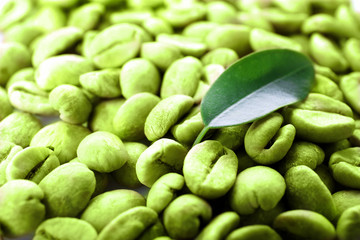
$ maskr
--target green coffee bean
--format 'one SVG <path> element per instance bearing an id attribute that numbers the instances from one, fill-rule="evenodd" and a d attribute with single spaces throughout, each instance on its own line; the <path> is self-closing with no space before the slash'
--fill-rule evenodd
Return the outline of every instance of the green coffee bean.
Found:
<path id="1" fill-rule="evenodd" d="M 345 43 L 343 49 L 344 54 L 350 65 L 353 71 L 360 71 L 359 56 L 360 52 L 360 48 L 359 46 L 360 42 L 358 39 L 354 38 L 349 38 Z"/>
<path id="2" fill-rule="evenodd" d="M 273 25 L 275 31 L 280 33 L 283 34 L 287 35 L 291 34 L 300 30 L 301 26 L 306 19 L 308 18 L 308 14 L 306 13 L 302 13 L 298 12 L 296 15 L 292 13 L 288 12 L 281 11 L 280 9 L 272 8 L 268 8 L 263 10 L 261 15 L 268 21 Z"/>
<path id="3" fill-rule="evenodd" d="M 141 154 L 136 164 L 136 173 L 140 182 L 146 186 L 150 187 L 163 175 L 170 172 L 181 172 L 183 165 L 184 158 L 187 153 L 187 149 L 177 142 L 173 140 L 164 138 L 158 140 L 155 142 Z"/>
<path id="4" fill-rule="evenodd" d="M 323 76 L 328 78 L 336 83 L 339 83 L 339 79 L 338 77 L 330 68 L 315 64 L 314 65 L 315 73 Z"/>
<path id="5" fill-rule="evenodd" d="M 313 33 L 310 38 L 310 48 L 311 56 L 321 65 L 331 68 L 335 72 L 345 72 L 348 67 L 348 63 L 338 47 L 329 39 L 318 33 Z"/>
<path id="6" fill-rule="evenodd" d="M 223 239 L 233 230 L 239 225 L 240 217 L 234 212 L 224 212 L 213 219 L 200 233 L 196 238 L 196 240 L 208 239 L 212 239 L 217 240 Z"/>
<path id="7" fill-rule="evenodd" d="M 196 91 L 193 97 L 194 100 L 196 104 L 202 103 L 201 102 L 202 100 L 205 96 L 207 92 L 210 88 L 210 85 L 206 83 L 205 82 L 200 80 Z"/>
<path id="8" fill-rule="evenodd" d="M 350 137 L 355 127 L 355 123 L 352 117 L 351 109 L 340 101 L 332 100 L 320 95 L 309 95 L 311 96 L 299 104 L 294 105 L 284 109 L 283 113 L 285 121 L 295 126 L 296 130 L 296 136 L 306 140 L 318 143 L 329 143 L 338 141 Z M 292 108 L 298 106 L 300 108 Z"/>
<path id="9" fill-rule="evenodd" d="M 213 22 L 203 21 L 200 21 L 192 23 L 185 27 L 182 34 L 185 36 L 195 38 L 197 38 L 203 41 L 204 41 L 208 33 L 212 31 L 214 28 L 219 26 L 219 24 Z"/>
<path id="10" fill-rule="evenodd" d="M 136 174 L 136 164 L 140 156 L 147 148 L 147 146 L 141 143 L 135 142 L 125 142 L 124 145 L 128 153 L 129 157 L 126 163 L 119 169 L 114 171 L 112 174 L 117 182 L 122 186 L 128 187 L 129 188 L 136 188 L 141 186 L 141 184 Z"/>
<path id="11" fill-rule="evenodd" d="M 89 121 L 89 128 L 93 131 L 106 131 L 112 133 L 116 133 L 113 126 L 113 120 L 120 107 L 125 103 L 125 99 L 119 98 L 115 99 L 114 99 L 103 101 L 102 101 L 95 106 L 94 107 L 91 115 Z"/>
<path id="12" fill-rule="evenodd" d="M 215 82 L 218 77 L 225 71 L 225 68 L 222 66 L 218 64 L 209 64 L 211 65 L 206 65 L 203 70 L 204 71 L 203 75 L 205 82 L 211 85 Z"/>
<path id="13" fill-rule="evenodd" d="M 235 151 L 236 150 L 238 149 L 243 145 L 246 132 L 247 132 L 250 126 L 249 124 L 241 124 L 241 125 L 229 127 L 220 128 L 212 137 L 212 139 L 219 141 L 222 145 Z"/>
<path id="14" fill-rule="evenodd" d="M 235 210 L 237 213 L 246 215 L 254 213 L 258 208 L 260 208 L 267 211 L 272 209 L 276 206 L 283 196 L 285 192 L 286 185 L 283 177 L 276 171 L 268 167 L 262 166 L 255 166 L 244 170 L 238 175 L 235 183 L 230 194 L 230 202 L 231 208 Z"/>
<path id="15" fill-rule="evenodd" d="M 19 43 L 14 42 L 10 42 L 8 43 L 0 43 L 0 83 L 1 85 L 5 85 L 10 78 L 12 74 L 21 69 L 30 66 L 30 58 L 31 58 L 29 50 L 23 45 Z"/>
<path id="16" fill-rule="evenodd" d="M 193 239 L 197 236 L 200 231 L 201 223 L 205 223 L 210 221 L 212 214 L 212 210 L 209 204 L 200 198 L 194 195 L 190 194 L 186 194 L 177 198 L 173 201 L 170 204 L 165 210 L 163 216 L 163 220 L 165 228 L 170 237 L 177 239 Z"/>
<path id="17" fill-rule="evenodd" d="M 125 102 L 118 110 L 113 119 L 113 126 L 116 133 L 122 140 L 127 141 L 133 141 L 140 140 L 145 138 L 144 128 L 146 119 L 153 108 L 160 102 L 160 98 L 153 94 L 144 92 L 145 93 L 139 93 L 132 96 L 128 99 Z"/>
<path id="18" fill-rule="evenodd" d="M 35 114 L 46 115 L 57 115 L 57 111 L 53 108 L 49 102 L 49 93 L 39 88 L 34 82 L 28 81 L 18 81 L 10 85 L 8 90 L 9 98 L 11 104 L 22 111 L 31 113 Z"/>
<path id="19" fill-rule="evenodd" d="M 43 29 L 37 26 L 33 26 L 30 24 L 23 23 L 21 24 L 17 24 L 11 27 L 4 32 L 4 37 L 6 41 L 13 42 L 17 42 L 22 44 L 26 46 L 30 45 L 34 40 L 42 34 L 43 34 Z"/>
<path id="20" fill-rule="evenodd" d="M 19 179 L 27 179 L 32 181 L 38 183 L 49 173 L 60 165 L 59 160 L 51 149 L 43 147 L 28 147 L 13 156 L 8 164 L 6 171 L 6 177 L 8 180 Z"/>
<path id="21" fill-rule="evenodd" d="M 157 216 L 156 212 L 149 208 L 141 206 L 139 206 L 128 210 L 120 214 L 113 220 L 99 233 L 99 237 L 97 239 L 101 240 L 124 239 L 134 240 L 144 233 L 145 230 L 153 225 L 157 223 Z"/>
<path id="22" fill-rule="evenodd" d="M 336 19 L 336 18 L 329 14 L 321 13 L 310 16 L 302 25 L 302 32 L 305 34 L 309 34 L 318 32 L 319 33 L 324 34 L 328 34 L 333 35 L 337 37 L 346 37 L 349 33 L 343 29 L 343 28 L 340 24 Z"/>
<path id="23" fill-rule="evenodd" d="M 122 66 L 125 62 L 131 59 L 137 55 L 140 49 L 141 43 L 151 40 L 151 36 L 147 33 L 140 27 L 133 24 L 123 23 L 110 26 L 99 33 L 92 39 L 88 46 L 85 50 L 85 56 L 90 57 L 95 65 L 100 68 L 109 68 L 118 67 Z"/>
<path id="24" fill-rule="evenodd" d="M 246 55 L 250 52 L 250 44 L 249 40 L 250 36 L 250 28 L 246 26 L 237 25 L 231 24 L 225 24 L 215 28 L 207 34 L 205 41 L 208 46 L 210 50 L 223 47 L 232 49 L 237 52 L 239 57 Z"/>
<path id="25" fill-rule="evenodd" d="M 1 7 L 0 12 L 0 29 L 3 30 L 8 28 L 18 23 L 24 19 L 31 11 L 33 7 L 33 4 L 31 0 L 16 0 L 18 1 L 12 0 L 8 0 L 10 1 L 4 1 Z"/>
<path id="26" fill-rule="evenodd" d="M 202 100 L 203 99 L 210 88 L 210 85 L 205 82 L 200 80 L 198 86 L 194 95 L 193 98 L 196 104 L 200 104 Z"/>
<path id="27" fill-rule="evenodd" d="M 336 210 L 335 205 L 330 192 L 326 186 L 317 174 L 307 166 L 302 165 L 293 167 L 288 170 L 285 175 L 285 179 L 287 188 L 286 191 L 287 201 L 291 209 L 304 209 L 314 211 L 321 214 L 330 220 L 334 219 L 336 215 Z"/>
<path id="28" fill-rule="evenodd" d="M 338 221 L 336 230 L 337 234 L 339 240 L 353 240 L 357 239 L 360 233 L 360 227 L 359 229 L 360 224 L 359 219 L 360 209 L 359 205 L 352 207 L 343 212 Z"/>
<path id="29" fill-rule="evenodd" d="M 79 81 L 82 87 L 90 92 L 95 95 L 104 98 L 113 98 L 121 96 L 120 81 L 119 76 L 121 72 L 117 69 L 105 69 L 107 70 L 102 70 L 91 72 L 86 73 L 81 75 Z"/>
<path id="30" fill-rule="evenodd" d="M 349 208 L 354 207 L 352 206 L 360 205 L 360 191 L 354 190 L 342 190 L 337 192 L 332 195 L 335 205 L 336 205 L 337 215 L 335 219 L 337 220 L 342 214 L 345 211 Z"/>
<path id="31" fill-rule="evenodd" d="M 349 148 L 333 153 L 330 158 L 329 165 L 332 171 L 332 174 L 335 180 L 340 183 L 351 188 L 360 189 L 360 186 L 358 181 L 359 177 L 358 170 L 358 162 L 360 157 L 359 152 L 360 154 L 360 147 L 352 147 L 354 148 Z"/>
<path id="32" fill-rule="evenodd" d="M 97 233 L 95 229 L 91 225 L 84 221 L 79 219 L 66 217 L 58 217 L 54 218 L 48 219 L 41 223 L 36 230 L 35 235 L 33 239 L 36 240 L 47 240 L 52 238 L 61 239 L 68 239 L 91 240 L 95 240 L 97 237 Z"/>
<path id="33" fill-rule="evenodd" d="M 92 106 L 90 102 L 87 97 L 80 88 L 69 84 L 63 84 L 56 87 L 50 92 L 49 97 L 49 101 L 51 105 L 54 109 L 58 110 L 60 114 L 60 119 L 66 122 L 73 124 L 80 124 L 86 122 L 92 110 Z"/>
<path id="34" fill-rule="evenodd" d="M 188 55 L 196 57 L 200 57 L 206 52 L 207 48 L 206 44 L 198 38 L 185 36 L 176 34 L 167 34 L 163 33 L 156 36 L 156 41 L 162 43 L 169 44 L 179 49 L 183 55 Z"/>
<path id="35" fill-rule="evenodd" d="M 173 62 L 166 71 L 163 78 L 160 94 L 161 98 L 166 98 L 170 96 L 182 94 L 180 95 L 186 95 L 192 97 L 195 93 L 198 86 L 201 74 L 202 67 L 202 63 L 197 59 L 193 57 L 184 57 Z"/>
<path id="36" fill-rule="evenodd" d="M 30 146 L 39 146 L 50 147 L 54 149 L 54 152 L 57 156 L 61 164 L 65 163 L 71 160 L 76 157 L 76 151 L 80 142 L 88 135 L 91 133 L 87 128 L 67 123 L 60 121 L 53 123 L 46 126 L 41 129 L 35 134 L 31 140 Z"/>
<path id="37" fill-rule="evenodd" d="M 338 113 L 344 116 L 352 117 L 353 115 L 351 108 L 347 105 L 340 101 L 334 99 L 322 94 L 314 93 L 310 93 L 304 101 L 291 105 L 301 109 L 319 111 L 323 111 L 331 113 Z"/>
<path id="38" fill-rule="evenodd" d="M 214 64 L 218 64 L 221 65 L 226 68 L 228 67 L 238 59 L 238 55 L 237 54 L 234 50 L 227 48 L 218 48 L 209 52 L 202 57 L 201 60 L 202 61 L 204 65 Z"/>
<path id="39" fill-rule="evenodd" d="M 121 70 L 120 77 L 120 84 L 122 93 L 125 98 L 129 98 L 134 95 L 138 93 L 144 92 L 148 92 L 153 94 L 157 94 L 159 90 L 160 86 L 160 76 L 158 71 L 154 64 L 148 60 L 140 58 L 136 58 L 138 59 L 133 59 L 125 63 Z"/>
<path id="40" fill-rule="evenodd" d="M 245 150 L 253 160 L 261 164 L 268 165 L 280 161 L 286 154 L 288 152 L 295 137 L 295 129 L 293 125 L 289 124 L 281 127 L 283 121 L 283 117 L 278 113 L 272 113 L 267 116 L 263 118 L 252 123 L 252 124 L 246 133 L 244 141 Z M 270 141 L 273 141 L 273 144 L 269 147 L 267 147 Z"/>
<path id="41" fill-rule="evenodd" d="M 286 233 L 288 238 L 310 239 L 334 239 L 336 235 L 334 226 L 332 225 L 330 221 L 320 214 L 312 211 L 304 210 L 292 210 L 281 213 L 274 221 L 274 228 L 282 231 Z"/>
<path id="42" fill-rule="evenodd" d="M 199 104 L 205 96 L 207 92 L 210 88 L 210 85 L 205 82 L 200 80 L 199 83 L 199 84 L 193 97 L 196 104 Z"/>
<path id="43" fill-rule="evenodd" d="M 183 172 L 186 184 L 192 193 L 205 198 L 211 199 L 220 197 L 226 194 L 234 184 L 236 178 L 238 162 L 236 155 L 233 151 L 223 146 L 220 142 L 216 141 L 208 140 L 194 146 L 187 154 L 184 160 Z"/>
<path id="44" fill-rule="evenodd" d="M 63 84 L 79 85 L 79 79 L 80 75 L 93 70 L 92 64 L 88 60 L 78 55 L 70 54 L 66 54 L 49 58 L 43 61 L 36 70 L 35 77 L 36 82 L 40 88 L 48 91 L 54 89 L 54 88 Z"/>
<path id="45" fill-rule="evenodd" d="M 100 232 L 114 219 L 120 214 L 128 210 L 138 206 L 145 206 L 145 201 L 144 197 L 140 194 L 132 190 L 118 189 L 119 190 L 114 190 L 103 193 L 91 199 L 88 205 L 81 215 L 81 219 L 91 224 L 96 230 L 96 231 Z"/>
<path id="46" fill-rule="evenodd" d="M 84 56 L 88 56 L 90 47 L 90 45 L 93 39 L 98 35 L 99 31 L 100 30 L 90 30 L 86 32 L 85 32 L 83 36 L 83 40 L 82 40 L 81 44 L 78 45 L 77 51 L 83 55 Z"/>
<path id="47" fill-rule="evenodd" d="M 232 5 L 230 3 L 218 1 L 214 1 L 216 2 L 211 2 L 207 4 L 207 13 L 206 17 L 208 21 L 213 22 L 224 24 L 225 23 L 232 23 L 235 18 L 236 14 L 236 8 Z"/>
<path id="48" fill-rule="evenodd" d="M 154 36 L 156 36 L 163 33 L 168 34 L 172 34 L 173 32 L 173 30 L 170 24 L 166 21 L 160 18 L 154 17 L 149 17 L 151 18 L 146 18 L 142 23 L 143 28 Z"/>
<path id="49" fill-rule="evenodd" d="M 183 187 L 185 183 L 184 178 L 182 175 L 175 173 L 167 173 L 159 178 L 151 187 L 149 192 L 147 198 L 146 206 L 154 210 L 159 214 L 176 198 L 176 192 L 179 192 Z"/>
<path id="50" fill-rule="evenodd" d="M 360 74 L 355 72 L 348 75 L 343 76 L 340 80 L 340 88 L 344 94 L 345 98 L 352 108 L 354 110 L 358 113 L 360 113 L 359 92 L 360 80 L 359 82 L 359 78 Z"/>
<path id="51" fill-rule="evenodd" d="M 13 157 L 14 156 L 23 149 L 22 147 L 14 144 L 10 142 L 4 141 L 0 141 L 6 146 L 2 146 L 5 148 L 3 149 L 2 150 L 2 158 L 0 164 L 0 187 L 6 183 L 7 182 L 7 178 L 6 173 L 7 167 Z"/>
<path id="52" fill-rule="evenodd" d="M 33 68 L 29 67 L 30 68 L 24 68 L 14 73 L 9 80 L 6 85 L 6 89 L 10 89 L 8 88 L 14 83 L 20 81 L 26 81 L 35 82 L 35 78 L 34 73 L 35 72 Z"/>
<path id="53" fill-rule="evenodd" d="M 93 172 L 87 168 L 84 164 L 76 162 L 72 162 L 61 165 L 52 171 L 39 183 L 39 187 L 43 190 L 45 196 L 44 199 L 44 203 L 46 207 L 46 215 L 49 217 L 75 217 L 86 207 L 95 189 L 95 177 Z M 67 187 L 71 184 L 71 188 Z"/>
<path id="54" fill-rule="evenodd" d="M 75 44 L 80 41 L 83 35 L 82 31 L 75 27 L 65 27 L 67 28 L 62 28 L 47 34 L 39 40 L 38 45 L 34 50 L 32 57 L 33 66 L 38 67 L 41 62 L 50 57 L 58 55 L 62 53 L 66 50 L 70 48 Z"/>
<path id="55" fill-rule="evenodd" d="M 312 87 L 311 92 L 314 93 L 319 93 L 333 98 L 340 101 L 344 101 L 344 96 L 337 84 L 332 81 L 326 77 L 322 76 L 323 75 L 316 74 L 315 77 L 315 82 Z"/>
<path id="56" fill-rule="evenodd" d="M 141 57 L 150 61 L 157 67 L 163 71 L 164 71 L 176 60 L 182 57 L 182 55 L 179 48 L 171 44 L 158 42 L 146 42 L 148 43 L 143 43 L 141 49 Z"/>
<path id="57" fill-rule="evenodd" d="M 60 28 L 65 27 L 66 23 L 66 15 L 64 11 L 60 8 L 55 6 L 48 6 L 44 5 L 46 6 L 42 6 L 36 10 L 34 14 L 29 17 L 25 22 L 33 26 L 41 28 L 44 32 L 50 32 Z"/>
<path id="58" fill-rule="evenodd" d="M 279 164 L 279 172 L 283 174 L 292 167 L 300 165 L 304 165 L 314 170 L 314 169 L 324 161 L 325 155 L 324 151 L 317 145 L 310 142 L 299 141 L 293 143 L 293 144 L 283 159 Z"/>
<path id="59" fill-rule="evenodd" d="M 128 160 L 129 156 L 122 141 L 115 135 L 111 133 L 107 132 L 97 131 L 86 136 L 80 143 L 77 149 L 77 155 L 80 162 L 84 164 L 91 169 L 100 172 L 111 172 L 116 170 L 122 167 Z"/>
<path id="60" fill-rule="evenodd" d="M 352 9 L 344 4 L 340 4 L 337 8 L 334 14 L 337 20 L 341 26 L 343 30 L 347 32 L 347 36 L 350 37 L 354 37 L 358 38 L 360 36 L 360 32 L 358 28 L 358 22 L 356 19 L 356 15 Z"/>
<path id="61" fill-rule="evenodd" d="M 44 193 L 38 185 L 28 180 L 13 180 L 8 182 L 0 188 L 0 221 L 1 231 L 8 237 L 18 237 L 32 232 L 41 223 L 45 216 L 45 207 L 42 202 L 44 197 Z"/>
<path id="62" fill-rule="evenodd" d="M 164 9 L 160 9 L 157 13 L 160 17 L 167 21 L 174 27 L 183 27 L 191 23 L 201 19 L 205 16 L 206 12 L 206 8 L 204 3 L 198 2 L 189 2 L 189 4 L 173 4 L 175 5 Z"/>
<path id="63" fill-rule="evenodd" d="M 298 43 L 302 46 L 303 52 L 306 56 L 310 55 L 309 44 L 309 38 L 308 40 L 307 36 L 301 35 L 293 35 L 291 36 L 290 37 L 290 38 Z"/>
<path id="64" fill-rule="evenodd" d="M 14 143 L 6 141 L 0 141 L 0 163 L 6 159 L 12 148 L 16 146 Z"/>
<path id="65" fill-rule="evenodd" d="M 204 122 L 203 124 L 201 116 L 200 112 L 199 112 L 195 114 L 190 112 L 182 121 L 171 128 L 171 132 L 175 139 L 179 142 L 185 145 L 191 145 L 195 140 L 198 135 L 204 127 Z"/>
<path id="66" fill-rule="evenodd" d="M 146 119 L 144 129 L 145 135 L 149 141 L 154 141 L 164 136 L 173 125 L 185 114 L 190 110 L 194 102 L 194 101 L 191 97 L 183 95 L 173 95 L 160 101 L 151 111 Z"/>
<path id="67" fill-rule="evenodd" d="M 102 16 L 105 12 L 105 8 L 102 4 L 96 3 L 89 3 L 81 6 L 71 11 L 71 12 L 67 21 L 69 26 L 73 26 L 83 30 L 86 31 L 96 28 L 100 21 Z"/>
<path id="68" fill-rule="evenodd" d="M 243 24 L 252 28 L 256 28 L 265 30 L 270 32 L 274 32 L 274 29 L 272 25 L 265 17 L 261 16 L 255 12 L 238 12 L 236 16 L 236 22 L 242 24 Z"/>
<path id="69" fill-rule="evenodd" d="M 300 44 L 289 38 L 270 32 L 260 29 L 253 29 L 250 34 L 250 44 L 253 50 L 258 51 L 267 49 L 280 48 L 285 48 L 290 49 L 296 51 L 303 51 L 303 50 Z"/>
<path id="70" fill-rule="evenodd" d="M 28 113 L 18 112 L 14 112 L 3 119 L 0 123 L 0 140 L 3 140 L 12 142 L 23 147 L 29 146 L 30 142 L 36 133 L 40 130 L 42 126 L 39 120 L 34 116 Z"/>
<path id="71" fill-rule="evenodd" d="M 253 225 L 251 226 L 246 226 L 233 231 L 226 238 L 226 240 L 251 240 L 255 239 L 260 240 L 281 240 L 281 238 L 273 229 L 268 226 L 264 225 Z"/>

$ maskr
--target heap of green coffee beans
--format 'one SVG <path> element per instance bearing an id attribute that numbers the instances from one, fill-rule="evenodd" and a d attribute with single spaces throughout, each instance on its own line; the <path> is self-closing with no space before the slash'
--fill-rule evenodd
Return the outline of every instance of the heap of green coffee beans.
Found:
<path id="1" fill-rule="evenodd" d="M 34 236 L 34 240 L 57 239 L 91 240 L 140 239 L 266 240 L 273 239 L 354 240 L 360 237 L 360 19 L 348 0 L 232 0 L 226 1 L 162 0 L 1 0 L 0 5 L 0 30 L 3 38 L 0 49 L 0 236 L 9 237 Z M 204 127 L 199 108 L 202 99 L 211 85 L 228 66 L 249 53 L 272 48 L 286 48 L 301 52 L 313 60 L 316 72 L 314 86 L 305 100 L 274 112 L 252 123 L 212 130 L 199 145 L 191 146 Z M 108 186 L 113 179 L 116 183 L 115 189 Z M 145 196 L 132 189 L 141 189 Z"/>

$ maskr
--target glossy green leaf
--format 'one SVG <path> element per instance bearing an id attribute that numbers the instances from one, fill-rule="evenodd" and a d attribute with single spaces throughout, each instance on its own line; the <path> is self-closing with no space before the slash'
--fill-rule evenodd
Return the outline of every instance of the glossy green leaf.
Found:
<path id="1" fill-rule="evenodd" d="M 203 137 L 210 128 L 217 128 L 237 125 L 254 121 L 284 106 L 303 100 L 308 94 L 314 80 L 314 70 L 313 65 L 310 59 L 301 53 L 290 50 L 282 49 L 273 49 L 257 52 L 249 55 L 239 60 L 228 68 L 213 84 L 203 99 L 201 106 L 201 113 L 205 128 L 199 135 L 194 144 L 199 143 Z"/>

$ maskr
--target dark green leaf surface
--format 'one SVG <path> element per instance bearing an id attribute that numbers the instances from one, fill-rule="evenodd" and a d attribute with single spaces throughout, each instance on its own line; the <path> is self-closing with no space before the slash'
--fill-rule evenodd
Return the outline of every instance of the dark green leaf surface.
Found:
<path id="1" fill-rule="evenodd" d="M 281 49 L 274 49 L 253 53 L 241 59 L 228 68 L 215 82 L 204 97 L 201 106 L 201 112 L 205 128 L 198 138 L 195 143 L 198 143 L 209 128 L 217 128 L 236 125 L 251 122 L 276 110 L 287 105 L 303 100 L 308 94 L 311 88 L 314 78 L 314 69 L 312 63 L 309 58 L 302 54 L 291 50 Z"/>

